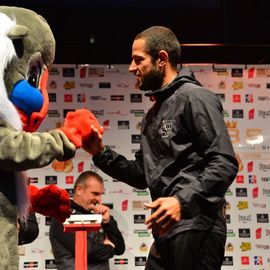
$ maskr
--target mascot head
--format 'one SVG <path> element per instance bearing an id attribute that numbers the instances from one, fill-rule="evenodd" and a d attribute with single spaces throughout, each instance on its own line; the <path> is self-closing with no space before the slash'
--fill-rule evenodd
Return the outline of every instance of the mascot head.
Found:
<path id="1" fill-rule="evenodd" d="M 0 6 L 0 120 L 3 120 L 18 130 L 24 129 L 26 131 L 32 132 L 37 129 L 46 115 L 48 110 L 48 96 L 46 88 L 48 77 L 48 71 L 53 62 L 55 53 L 55 40 L 52 32 L 49 26 L 43 17 L 28 9 L 10 6 Z"/>

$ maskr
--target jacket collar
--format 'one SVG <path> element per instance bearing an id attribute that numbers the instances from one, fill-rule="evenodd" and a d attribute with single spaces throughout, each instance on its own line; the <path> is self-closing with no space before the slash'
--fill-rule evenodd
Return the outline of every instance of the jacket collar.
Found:
<path id="1" fill-rule="evenodd" d="M 158 100 L 163 100 L 167 98 L 172 95 L 175 91 L 177 89 L 182 85 L 185 83 L 192 83 L 201 86 L 201 85 L 196 79 L 193 72 L 188 68 L 183 68 L 181 70 L 173 81 L 161 88 L 157 90 L 151 90 L 146 93 L 145 96 L 150 96 L 154 97 L 155 100 L 160 101 Z"/>
<path id="2" fill-rule="evenodd" d="M 92 214 L 91 212 L 85 209 L 81 206 L 72 200 L 70 200 L 71 206 L 71 208 L 83 214 Z"/>

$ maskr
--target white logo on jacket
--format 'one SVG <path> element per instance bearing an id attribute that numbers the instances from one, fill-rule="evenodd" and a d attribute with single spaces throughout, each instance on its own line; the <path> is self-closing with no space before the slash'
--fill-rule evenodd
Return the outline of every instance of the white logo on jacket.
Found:
<path id="1" fill-rule="evenodd" d="M 162 120 L 162 124 L 159 130 L 159 134 L 161 134 L 161 136 L 163 139 L 168 137 L 171 134 L 173 125 L 173 120 Z"/>

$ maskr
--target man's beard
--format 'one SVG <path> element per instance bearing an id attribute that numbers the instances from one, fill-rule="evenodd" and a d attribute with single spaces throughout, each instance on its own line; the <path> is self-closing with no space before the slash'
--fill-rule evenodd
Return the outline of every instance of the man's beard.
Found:
<path id="1" fill-rule="evenodd" d="M 143 91 L 147 91 L 152 90 L 152 91 L 160 89 L 162 86 L 164 77 L 163 72 L 158 69 L 154 67 L 150 72 L 142 77 L 141 78 L 140 82 L 138 79 L 137 81 L 135 87 Z"/>

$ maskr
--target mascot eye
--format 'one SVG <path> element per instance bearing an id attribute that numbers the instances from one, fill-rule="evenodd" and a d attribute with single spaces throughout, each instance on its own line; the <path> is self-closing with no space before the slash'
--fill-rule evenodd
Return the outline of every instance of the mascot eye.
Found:
<path id="1" fill-rule="evenodd" d="M 35 63 L 35 65 L 32 65 L 29 70 L 28 79 L 28 83 L 32 86 L 36 88 L 38 88 L 40 75 L 41 73 L 41 69 L 39 63 Z"/>
<path id="2" fill-rule="evenodd" d="M 21 39 L 12 39 L 13 44 L 17 55 L 19 57 L 17 58 L 22 58 L 24 53 L 24 47 L 23 40 Z"/>

